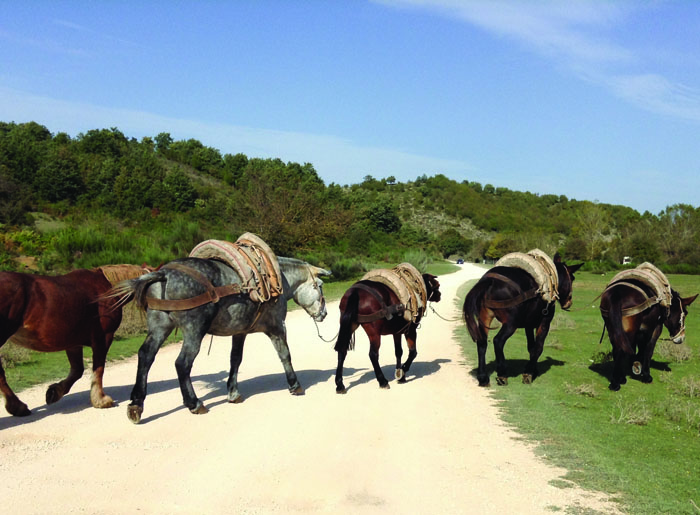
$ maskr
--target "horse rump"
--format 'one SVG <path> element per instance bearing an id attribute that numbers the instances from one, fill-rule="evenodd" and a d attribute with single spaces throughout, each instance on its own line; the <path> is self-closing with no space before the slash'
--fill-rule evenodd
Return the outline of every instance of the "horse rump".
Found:
<path id="1" fill-rule="evenodd" d="M 613 348 L 617 347 L 626 354 L 630 355 L 634 355 L 635 351 L 632 346 L 628 335 L 625 331 L 622 324 L 623 315 L 622 314 L 622 299 L 619 293 L 613 288 L 604 294 L 606 298 L 601 302 L 601 306 L 606 299 L 608 304 L 607 317 L 603 317 L 608 330 L 610 340 Z"/>
<path id="2" fill-rule="evenodd" d="M 474 343 L 487 338 L 485 328 L 481 325 L 479 315 L 481 308 L 483 299 L 486 292 L 491 285 L 491 280 L 487 278 L 482 278 L 467 294 L 463 307 L 463 314 L 468 331 Z"/>

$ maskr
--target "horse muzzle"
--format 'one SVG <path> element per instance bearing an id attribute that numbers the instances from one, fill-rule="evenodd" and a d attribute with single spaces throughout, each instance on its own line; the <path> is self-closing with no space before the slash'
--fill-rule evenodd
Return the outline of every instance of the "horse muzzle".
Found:
<path id="1" fill-rule="evenodd" d="M 684 343 L 685 337 L 685 330 L 684 330 L 679 333 L 675 335 L 670 338 L 673 343 L 676 344 L 680 344 Z"/>
<path id="2" fill-rule="evenodd" d="M 325 318 L 327 315 L 327 311 L 324 306 L 320 311 L 314 314 L 310 314 L 313 319 L 317 322 L 322 322 Z"/>

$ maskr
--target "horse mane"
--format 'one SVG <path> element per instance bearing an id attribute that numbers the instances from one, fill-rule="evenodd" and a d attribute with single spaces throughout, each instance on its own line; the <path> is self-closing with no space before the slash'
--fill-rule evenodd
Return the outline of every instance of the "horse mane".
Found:
<path id="1" fill-rule="evenodd" d="M 116 265 L 107 265 L 96 268 L 100 270 L 108 281 L 114 286 L 119 283 L 125 280 L 137 278 L 150 270 L 148 267 L 128 264 L 120 264 Z"/>

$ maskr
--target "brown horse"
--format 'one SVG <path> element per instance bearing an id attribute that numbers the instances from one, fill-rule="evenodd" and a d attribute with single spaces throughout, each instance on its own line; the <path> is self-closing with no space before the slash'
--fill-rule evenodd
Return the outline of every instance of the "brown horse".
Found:
<path id="1" fill-rule="evenodd" d="M 665 325 L 671 336 L 670 340 L 679 345 L 685 340 L 685 318 L 688 312 L 687 308 L 698 296 L 683 298 L 672 288 L 669 308 L 662 306 L 654 289 L 643 281 L 632 279 L 628 279 L 622 282 L 614 282 L 608 286 L 601 296 L 600 310 L 612 345 L 614 366 L 609 389 L 616 392 L 627 381 L 628 357 L 634 359 L 632 366 L 633 374 L 639 376 L 643 383 L 649 383 L 653 381 L 650 371 L 651 359 L 658 339 Z"/>
<path id="2" fill-rule="evenodd" d="M 339 335 L 334 349 L 338 352 L 338 363 L 335 380 L 336 384 L 336 393 L 343 394 L 347 392 L 342 379 L 344 361 L 348 351 L 352 346 L 355 331 L 361 324 L 370 341 L 369 356 L 377 379 L 381 388 L 389 388 L 388 382 L 381 370 L 378 359 L 382 335 L 393 335 L 396 359 L 396 370 L 395 377 L 401 382 L 405 382 L 405 376 L 417 354 L 416 346 L 417 328 L 420 322 L 421 314 L 415 320 L 407 321 L 403 316 L 403 306 L 394 291 L 385 284 L 369 280 L 364 280 L 356 283 L 347 290 L 340 302 L 341 317 Z M 429 274 L 422 274 L 426 289 L 428 301 L 438 302 L 441 296 L 436 276 Z M 406 362 L 402 366 L 401 361 L 403 353 L 401 335 L 405 335 L 409 352 Z"/>
<path id="3" fill-rule="evenodd" d="M 70 364 L 70 371 L 65 379 L 49 386 L 46 393 L 46 404 L 54 403 L 63 397 L 83 374 L 83 346 L 92 347 L 93 359 L 93 370 L 90 397 L 92 405 L 97 408 L 107 408 L 113 406 L 113 400 L 104 392 L 102 381 L 107 353 L 122 319 L 122 305 L 118 303 L 119 299 L 101 297 L 115 284 L 122 280 L 139 276 L 148 270 L 136 265 L 112 265 L 89 270 L 80 268 L 62 276 L 47 276 L 10 272 L 0 272 L 0 347 L 9 340 L 22 347 L 43 352 L 65 351 Z M 26 404 L 19 400 L 7 383 L 4 370 L 0 362 L 0 390 L 5 398 L 5 405 L 8 412 L 15 416 L 26 416 L 31 413 Z"/>
<path id="4" fill-rule="evenodd" d="M 506 342 L 518 328 L 524 328 L 530 357 L 523 374 L 523 382 L 529 384 L 538 375 L 537 362 L 543 350 L 544 344 L 555 310 L 555 301 L 547 303 L 538 292 L 539 286 L 533 276 L 521 268 L 506 266 L 496 266 L 487 272 L 467 294 L 463 308 L 464 317 L 470 337 L 477 343 L 478 359 L 477 379 L 480 386 L 489 386 L 490 382 L 485 359 L 489 330 L 494 317 L 503 325 L 493 340 L 496 362 L 497 384 L 507 385 L 506 366 L 504 347 Z M 562 309 L 568 310 L 572 303 L 572 284 L 574 280 L 574 272 L 580 268 L 582 264 L 567 266 L 557 253 L 553 261 L 558 275 L 558 299 Z"/>

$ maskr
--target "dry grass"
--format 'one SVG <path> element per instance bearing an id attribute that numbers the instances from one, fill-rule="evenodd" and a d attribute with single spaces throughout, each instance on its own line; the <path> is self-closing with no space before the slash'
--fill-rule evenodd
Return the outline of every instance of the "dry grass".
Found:
<path id="1" fill-rule="evenodd" d="M 688 361 L 693 357 L 692 349 L 686 344 L 677 344 L 667 341 L 659 341 L 655 349 L 655 356 L 664 359 L 666 359 L 672 362 L 677 363 Z"/>
<path id="2" fill-rule="evenodd" d="M 645 398 L 640 398 L 630 401 L 626 401 L 617 397 L 610 419 L 611 423 L 618 424 L 645 425 L 652 419 L 652 413 L 648 406 Z"/>

